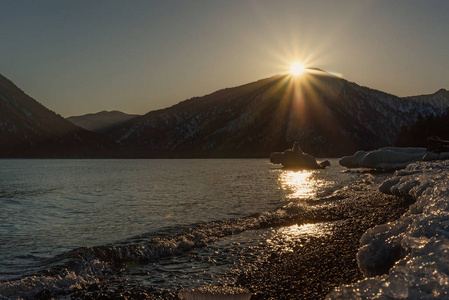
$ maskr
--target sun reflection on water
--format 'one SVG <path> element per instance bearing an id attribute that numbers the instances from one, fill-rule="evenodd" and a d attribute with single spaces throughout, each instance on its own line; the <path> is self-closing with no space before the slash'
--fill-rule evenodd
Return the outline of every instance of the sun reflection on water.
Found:
<path id="1" fill-rule="evenodd" d="M 303 199 L 312 198 L 316 196 L 319 189 L 324 187 L 328 182 L 315 176 L 316 171 L 310 170 L 302 170 L 298 171 L 286 171 L 282 172 L 279 176 L 279 181 L 282 187 L 287 193 L 287 198 L 292 199 Z"/>
<path id="2" fill-rule="evenodd" d="M 298 247 L 302 247 L 306 243 L 312 238 L 318 238 L 323 237 L 332 233 L 332 223 L 324 222 L 320 223 L 298 225 L 297 224 L 290 226 L 284 227 L 274 230 L 271 238 L 267 239 L 267 243 L 271 245 L 272 249 L 278 252 L 292 252 Z"/>

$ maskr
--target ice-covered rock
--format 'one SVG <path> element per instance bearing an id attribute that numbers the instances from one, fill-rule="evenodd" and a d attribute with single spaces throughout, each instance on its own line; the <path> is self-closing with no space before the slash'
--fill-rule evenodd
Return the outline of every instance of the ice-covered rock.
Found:
<path id="1" fill-rule="evenodd" d="M 385 147 L 377 150 L 369 151 L 358 151 L 353 155 L 349 156 L 345 156 L 339 161 L 340 165 L 349 168 L 366 168 L 375 169 L 396 170 L 404 168 L 412 163 L 420 161 L 427 161 L 449 159 L 449 152 L 442 152 L 440 153 L 429 151 L 425 148 L 418 148 L 408 147 L 404 148 L 400 147 Z"/>
<path id="2" fill-rule="evenodd" d="M 408 212 L 396 221 L 373 228 L 367 231 L 360 240 L 361 247 L 357 257 L 360 269 L 367 278 L 352 285 L 338 287 L 334 291 L 327 295 L 326 299 L 449 299 L 449 160 L 434 162 L 419 162 L 409 165 L 406 169 L 396 172 L 394 176 L 380 186 L 381 191 L 396 195 L 413 197 L 416 201 L 410 208 Z"/>
<path id="3" fill-rule="evenodd" d="M 422 160 L 426 152 L 426 148 L 410 148 L 390 147 L 386 147 L 377 150 L 369 151 L 359 151 L 354 154 L 355 155 L 343 157 L 339 162 L 342 166 L 349 168 L 361 168 L 384 169 L 398 169 L 406 167 L 408 164 Z"/>

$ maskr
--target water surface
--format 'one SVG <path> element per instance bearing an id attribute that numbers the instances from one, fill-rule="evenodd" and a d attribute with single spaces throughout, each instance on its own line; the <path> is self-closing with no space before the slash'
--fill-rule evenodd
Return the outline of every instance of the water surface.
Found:
<path id="1" fill-rule="evenodd" d="M 74 269 L 73 273 L 90 280 L 101 275 L 92 273 L 92 262 L 109 264 L 110 257 L 127 266 L 121 275 L 141 285 L 159 286 L 163 288 L 191 285 L 213 284 L 219 280 L 226 281 L 230 268 L 237 265 L 242 257 L 251 256 L 255 246 L 262 242 L 268 245 L 277 239 L 290 238 L 313 227 L 270 228 L 268 224 L 293 213 L 307 202 L 316 201 L 357 180 L 362 175 L 357 172 L 344 172 L 336 160 L 331 160 L 331 166 L 324 170 L 286 170 L 270 164 L 266 159 L 194 159 L 188 160 L 0 160 L 0 280 L 10 281 L 40 272 L 82 257 L 83 265 Z M 87 272 L 85 264 L 90 264 Z"/>

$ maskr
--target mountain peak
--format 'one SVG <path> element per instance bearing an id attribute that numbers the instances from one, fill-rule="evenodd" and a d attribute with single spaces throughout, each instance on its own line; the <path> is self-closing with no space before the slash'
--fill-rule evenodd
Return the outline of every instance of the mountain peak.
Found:
<path id="1" fill-rule="evenodd" d="M 442 95 L 447 95 L 445 96 L 449 95 L 449 91 L 443 88 L 439 89 L 435 94 Z"/>

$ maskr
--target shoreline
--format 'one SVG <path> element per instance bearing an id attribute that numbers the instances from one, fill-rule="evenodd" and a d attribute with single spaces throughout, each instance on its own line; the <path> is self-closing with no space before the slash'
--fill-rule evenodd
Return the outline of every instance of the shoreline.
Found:
<path id="1" fill-rule="evenodd" d="M 351 284 L 364 278 L 357 264 L 357 254 L 360 248 L 359 240 L 369 228 L 397 219 L 406 212 L 412 201 L 408 198 L 386 195 L 377 191 L 378 183 L 383 181 L 384 176 L 374 176 L 366 174 L 352 184 L 336 191 L 331 195 L 317 200 L 306 200 L 304 208 L 292 206 L 282 209 L 295 211 L 277 220 L 278 212 L 273 211 L 275 218 L 271 219 L 270 214 L 259 220 L 260 224 L 256 228 L 273 231 L 273 242 L 260 247 L 263 251 L 256 253 L 250 253 L 251 259 L 255 259 L 255 263 L 249 268 L 243 264 L 239 270 L 232 269 L 225 276 L 231 275 L 232 281 L 218 284 L 217 286 L 244 288 L 252 293 L 251 299 L 322 299 L 335 288 L 345 284 Z M 141 285 L 137 283 L 126 283 L 126 273 L 123 278 L 119 272 L 114 275 L 76 289 L 56 291 L 52 289 L 45 289 L 34 295 L 36 299 L 52 296 L 75 299 L 94 299 L 98 298 L 111 299 L 119 297 L 123 299 L 180 299 L 181 288 L 160 289 L 157 285 Z M 318 228 L 315 232 L 306 233 L 307 238 L 292 239 L 288 241 L 289 251 L 282 251 L 282 247 L 286 245 L 282 239 L 288 236 L 288 232 L 284 236 L 283 231 L 293 228 L 307 227 L 312 224 Z M 256 216 L 250 216 L 241 220 L 243 222 Z M 245 253 L 253 251 L 250 246 Z M 253 230 L 250 225 L 246 231 Z"/>
<path id="2" fill-rule="evenodd" d="M 413 201 L 409 198 L 386 195 L 379 192 L 373 192 L 367 195 L 357 195 L 338 201 L 338 204 L 316 210 L 317 218 L 332 215 L 341 219 L 333 222 L 333 229 L 331 234 L 320 237 L 311 238 L 308 242 L 294 247 L 292 252 L 278 254 L 272 253 L 269 260 L 261 264 L 257 270 L 242 273 L 236 283 L 237 287 L 245 288 L 253 294 L 251 299 L 322 299 L 335 288 L 344 285 L 351 284 L 365 278 L 357 265 L 357 254 L 360 248 L 359 240 L 367 230 L 381 224 L 393 221 L 400 217 L 407 211 L 409 206 Z"/>
<path id="3" fill-rule="evenodd" d="M 410 197 L 399 197 L 372 191 L 368 192 L 345 192 L 343 198 L 334 199 L 330 202 L 312 209 L 310 218 L 306 218 L 302 215 L 283 224 L 279 224 L 278 229 L 286 228 L 296 225 L 301 226 L 311 224 L 318 226 L 328 224 L 333 224 L 326 234 L 318 236 L 311 234 L 304 240 L 294 241 L 290 246 L 292 251 L 280 252 L 275 249 L 268 249 L 264 256 L 264 260 L 255 267 L 244 270 L 242 268 L 234 284 L 227 285 L 227 287 L 246 290 L 252 294 L 250 300 L 269 299 L 323 299 L 336 288 L 345 285 L 353 284 L 365 278 L 359 268 L 357 261 L 357 254 L 360 249 L 360 239 L 367 230 L 381 224 L 397 220 L 406 212 L 413 201 Z M 158 299 L 177 300 L 182 290 L 160 291 L 148 287 L 116 289 L 111 289 L 109 283 L 105 282 L 71 294 L 72 299 L 93 299 L 97 298 L 112 299 L 119 297 L 123 299 Z"/>
<path id="4" fill-rule="evenodd" d="M 360 239 L 370 228 L 396 220 L 402 216 L 413 202 L 412 197 L 403 197 L 384 194 L 378 191 L 379 183 L 383 181 L 386 176 L 377 177 L 367 174 L 353 184 L 317 202 L 313 201 L 307 203 L 308 209 L 294 217 L 278 224 L 271 228 L 276 231 L 296 227 L 307 226 L 312 224 L 318 227 L 322 226 L 326 230 L 317 229 L 324 234 L 309 233 L 297 240 L 289 241 L 290 252 L 279 251 L 279 247 L 264 246 L 263 255 L 258 255 L 258 262 L 249 268 L 242 264 L 235 274 L 236 280 L 232 283 L 217 286 L 248 290 L 252 295 L 250 299 L 323 299 L 336 288 L 345 285 L 353 284 L 365 278 L 360 269 L 357 262 L 357 254 L 360 249 Z M 101 297 L 108 299 L 123 297 L 127 299 L 139 298 L 152 299 L 180 299 L 181 290 L 177 289 L 163 291 L 155 290 L 150 287 L 139 287 L 120 289 L 111 287 L 108 283 L 104 282 L 93 286 L 84 291 L 80 290 L 71 295 L 76 299 L 89 299 Z M 282 246 L 283 241 L 275 241 L 275 246 Z"/>

